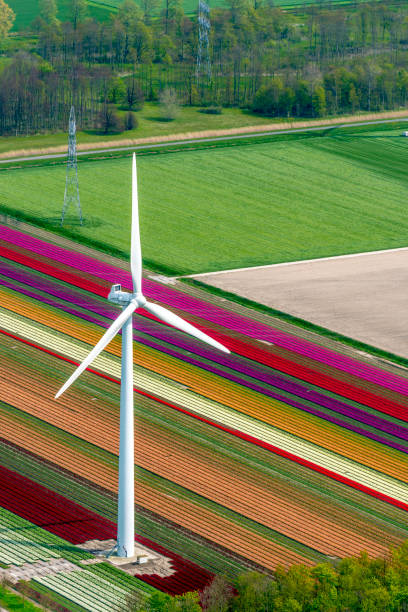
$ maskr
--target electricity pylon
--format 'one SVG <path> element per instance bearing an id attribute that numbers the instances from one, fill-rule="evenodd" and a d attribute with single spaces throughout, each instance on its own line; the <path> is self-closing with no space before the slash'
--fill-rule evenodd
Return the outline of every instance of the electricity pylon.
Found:
<path id="1" fill-rule="evenodd" d="M 61 219 L 61 226 L 63 225 L 65 214 L 71 203 L 77 207 L 81 226 L 83 224 L 83 220 L 79 192 L 77 166 L 76 133 L 76 126 L 74 106 L 71 107 L 69 122 L 69 137 L 68 156 L 66 176 L 66 182 L 64 198 L 64 202 Z"/>
<path id="2" fill-rule="evenodd" d="M 198 83 L 202 76 L 209 81 L 211 80 L 211 66 L 209 48 L 209 36 L 211 28 L 210 19 L 210 10 L 208 4 L 203 0 L 199 0 L 198 9 L 198 18 L 199 34 L 198 47 L 196 71 L 196 78 Z"/>

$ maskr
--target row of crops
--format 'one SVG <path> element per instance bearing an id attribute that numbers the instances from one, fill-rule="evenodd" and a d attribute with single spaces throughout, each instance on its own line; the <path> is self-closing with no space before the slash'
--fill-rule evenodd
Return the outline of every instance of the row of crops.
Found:
<path id="1" fill-rule="evenodd" d="M 93 557 L 47 530 L 41 528 L 4 508 L 0 508 L 0 562 L 5 569 L 10 566 L 21 566 L 27 563 L 60 559 L 65 559 L 78 567 L 69 571 L 63 571 L 44 576 L 39 575 L 30 581 L 32 589 L 38 590 L 38 584 L 45 586 L 47 592 L 56 593 L 69 608 L 73 604 L 83 610 L 105 612 L 123 609 L 128 595 L 134 589 L 148 594 L 154 590 L 141 581 L 130 577 L 126 574 L 109 566 L 106 562 L 88 567 L 81 566 L 81 562 Z M 48 515 L 48 520 L 54 521 L 59 512 L 55 506 Z M 1 490 L 5 505 L 8 505 L 4 490 Z M 35 515 L 35 502 L 32 497 L 33 512 Z M 24 514 L 24 503 L 20 510 Z"/>
<path id="2" fill-rule="evenodd" d="M 0 472 L 1 489 L 0 494 L 0 505 L 39 526 L 44 527 L 52 533 L 65 540 L 63 547 L 64 553 L 64 558 L 76 563 L 81 559 L 92 558 L 89 554 L 81 552 L 76 548 L 66 543 L 76 545 L 88 540 L 109 540 L 116 537 L 116 527 L 114 523 L 37 483 L 32 480 L 18 474 L 14 471 L 1 467 Z M 211 574 L 174 553 L 144 537 L 138 535 L 137 542 L 170 559 L 174 574 L 164 579 L 152 576 L 146 576 L 142 579 L 152 585 L 165 586 L 167 591 L 173 593 L 184 592 L 187 587 L 204 586 L 211 577 Z M 33 558 L 27 556 L 26 561 L 48 560 L 48 541 L 45 557 Z M 119 573 L 119 578 L 131 587 L 133 582 L 127 576 Z M 55 557 L 61 556 L 60 550 L 56 549 Z M 23 553 L 19 561 L 24 562 L 25 557 Z M 16 490 L 20 492 L 18 496 L 14 495 Z M 115 569 L 113 573 L 118 577 L 118 573 Z M 53 543 L 59 539 L 54 537 Z M 6 561 L 10 563 L 16 563 L 16 561 Z"/>
<path id="3" fill-rule="evenodd" d="M 378 556 L 407 538 L 408 486 L 407 449 L 408 379 L 389 365 L 379 368 L 334 344 L 298 332 L 266 315 L 226 302 L 181 283 L 169 286 L 146 277 L 144 290 L 149 298 L 169 307 L 228 346 L 233 354 L 225 356 L 160 323 L 143 311 L 135 319 L 135 353 L 136 427 L 135 431 L 137 530 L 140 541 L 170 557 L 176 570 L 172 577 L 142 576 L 144 583 L 175 593 L 206 585 L 214 571 L 233 576 L 250 566 L 267 569 L 299 562 L 310 564 L 365 551 Z M 1 505 L 75 544 L 90 538 L 114 538 L 117 488 L 120 340 L 115 339 L 94 365 L 57 403 L 53 395 L 116 315 L 116 310 L 105 298 L 113 281 L 129 289 L 132 281 L 123 263 L 103 255 L 97 257 L 60 238 L 48 239 L 25 226 L 24 230 L 0 227 L 0 419 L 2 435 L 0 442 L 3 490 Z M 68 574 L 57 581 L 61 594 L 76 577 Z M 50 522 L 45 516 L 59 507 L 60 519 Z M 95 592 L 105 588 L 102 577 L 95 582 Z M 46 577 L 46 586 L 51 588 L 57 578 Z"/>

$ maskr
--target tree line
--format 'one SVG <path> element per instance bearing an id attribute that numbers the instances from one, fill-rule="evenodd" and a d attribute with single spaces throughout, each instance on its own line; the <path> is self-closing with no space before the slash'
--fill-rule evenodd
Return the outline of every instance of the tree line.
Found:
<path id="1" fill-rule="evenodd" d="M 400 547 L 393 549 L 386 558 L 371 559 L 364 551 L 357 557 L 345 558 L 333 564 L 323 563 L 311 567 L 304 565 L 295 565 L 286 569 L 279 567 L 270 575 L 253 572 L 242 574 L 232 583 L 225 577 L 217 576 L 210 585 L 206 587 L 202 593 L 192 592 L 180 596 L 174 597 L 158 592 L 148 597 L 135 593 L 130 596 L 126 608 L 128 612 L 209 612 L 408 612 L 408 541 Z"/>
<path id="2" fill-rule="evenodd" d="M 185 15 L 181 0 L 166 0 L 162 6 L 158 0 L 125 0 L 108 20 L 99 22 L 89 17 L 85 0 L 70 0 L 70 19 L 62 23 L 58 20 L 55 0 L 39 0 L 39 14 L 29 28 L 36 36 L 36 44 L 29 52 L 20 50 L 6 51 L 5 32 L 13 23 L 4 0 L 0 0 L 0 49 L 3 40 L 4 67 L 0 72 L 0 134 L 17 134 L 65 128 L 67 110 L 73 103 L 78 109 L 79 127 L 109 127 L 108 114 L 112 115 L 112 104 L 131 110 L 139 109 L 143 99 L 157 101 L 165 90 L 170 91 L 180 104 L 212 107 L 235 106 L 270 116 L 316 117 L 370 111 L 390 110 L 406 106 L 408 91 L 408 8 L 407 4 L 373 1 L 339 8 L 316 5 L 303 8 L 300 13 L 285 11 L 273 6 L 273 0 L 227 0 L 226 8 L 212 8 L 209 52 L 212 69 L 210 77 L 197 71 L 198 15 Z"/>

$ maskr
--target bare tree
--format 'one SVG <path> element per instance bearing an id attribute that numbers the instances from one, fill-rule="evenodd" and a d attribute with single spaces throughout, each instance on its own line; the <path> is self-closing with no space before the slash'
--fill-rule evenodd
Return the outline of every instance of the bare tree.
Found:
<path id="1" fill-rule="evenodd" d="M 216 575 L 210 584 L 202 590 L 201 599 L 201 604 L 204 612 L 227 612 L 229 608 L 229 604 L 233 596 L 233 590 L 229 582 L 225 576 L 220 575 Z"/>

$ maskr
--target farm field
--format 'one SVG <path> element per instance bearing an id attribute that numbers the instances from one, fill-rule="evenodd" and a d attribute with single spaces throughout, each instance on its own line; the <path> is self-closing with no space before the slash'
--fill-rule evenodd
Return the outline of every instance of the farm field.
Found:
<path id="1" fill-rule="evenodd" d="M 142 582 L 173 593 L 206 583 L 215 571 L 233 577 L 250 566 L 269 571 L 277 566 L 337 559 L 364 550 L 377 557 L 407 538 L 408 480 L 407 462 L 408 376 L 404 369 L 372 365 L 357 353 L 312 334 L 301 335 L 289 325 L 179 283 L 167 286 L 148 276 L 144 280 L 147 297 L 170 308 L 228 346 L 233 353 L 226 356 L 160 323 L 143 311 L 135 318 L 136 492 L 138 538 L 148 538 L 151 545 L 169 550 L 177 570 L 174 577 L 141 576 Z M 62 521 L 44 527 L 72 543 L 77 538 L 110 536 L 114 530 L 117 474 L 120 343 L 116 338 L 88 372 L 57 402 L 53 399 L 55 392 L 115 316 L 117 310 L 105 299 L 113 280 L 130 288 L 130 275 L 124 262 L 28 226 L 0 227 L 0 401 L 1 441 L 0 502 L 10 513 L 21 507 L 22 519 L 44 524 L 45 501 L 73 516 L 72 527 Z"/>
<path id="2" fill-rule="evenodd" d="M 406 287 L 408 252 L 406 247 L 401 249 L 351 255 L 344 257 L 323 259 L 257 268 L 251 268 L 199 276 L 198 280 L 226 291 L 265 305 L 345 336 L 407 359 L 406 324 L 404 316 L 406 305 Z"/>
<path id="3" fill-rule="evenodd" d="M 15 30 L 26 28 L 35 18 L 38 14 L 38 0 L 9 0 L 8 4 L 15 12 L 17 16 L 14 27 Z M 100 20 L 108 19 L 110 14 L 116 12 L 122 1 L 123 0 L 87 0 L 89 13 L 94 18 Z M 290 9 L 315 4 L 310 0 L 276 0 L 274 4 L 281 7 Z M 68 8 L 68 0 L 58 0 L 57 3 L 59 11 L 58 17 L 62 20 L 67 20 L 69 15 Z M 197 12 L 197 2 L 194 0 L 184 0 L 183 4 L 184 10 L 188 15 Z M 331 5 L 335 4 L 342 5 L 352 4 L 352 0 L 319 0 L 319 5 L 326 3 Z M 209 4 L 211 8 L 219 6 L 226 6 L 225 0 L 211 0 Z"/>
<path id="4" fill-rule="evenodd" d="M 9 0 L 7 3 L 17 15 L 14 23 L 13 30 L 20 30 L 28 27 L 31 23 L 39 14 L 39 5 L 38 0 Z M 104 3 L 93 0 L 88 2 L 88 7 L 89 15 L 94 18 L 100 20 L 108 19 L 112 9 L 111 2 Z M 68 20 L 69 16 L 69 0 L 57 0 L 58 12 L 59 19 L 64 20 Z"/>
<path id="5" fill-rule="evenodd" d="M 0 508 L 0 525 L 2 536 L 0 544 L 0 562 L 3 568 L 13 571 L 29 567 L 33 568 L 40 562 L 57 562 L 61 564 L 59 571 L 41 575 L 40 570 L 29 582 L 32 597 L 40 593 L 48 595 L 55 602 L 75 611 L 109 612 L 114 605 L 118 610 L 123 608 L 128 594 L 135 590 L 148 595 L 156 590 L 137 578 L 131 577 L 111 566 L 106 562 L 91 566 L 83 565 L 93 559 L 92 554 L 83 551 L 72 545 L 75 538 L 72 533 L 78 525 L 70 525 L 65 522 L 65 528 L 69 541 L 55 535 L 55 523 L 63 517 L 63 511 L 56 506 L 50 508 L 43 498 L 37 506 L 39 499 L 37 494 L 26 503 L 19 504 L 14 509 L 20 514 L 27 514 L 27 507 L 30 507 L 33 523 L 4 507 Z M 7 470 L 1 469 L 2 491 L 2 506 L 10 507 L 10 499 L 14 498 L 13 485 L 22 486 L 27 483 L 29 487 L 31 483 L 15 476 Z M 46 521 L 51 527 L 47 530 L 37 526 L 42 521 Z M 74 521 L 65 512 L 69 524 Z"/>
<path id="6" fill-rule="evenodd" d="M 274 3 L 275 6 L 279 6 L 283 8 L 294 8 L 314 4 L 313 0 L 277 0 Z M 121 4 L 121 0 L 92 0 L 91 4 L 105 6 L 109 6 L 115 9 Z M 197 3 L 193 0 L 184 0 L 184 11 L 189 14 L 197 12 Z M 352 0 L 326 0 L 319 0 L 319 5 L 327 3 L 333 4 L 346 5 L 352 2 Z M 212 8 L 220 6 L 228 6 L 225 0 L 210 0 L 209 5 Z"/>
<path id="7" fill-rule="evenodd" d="M 171 152 L 165 151 L 137 155 L 141 201 L 141 227 L 145 260 L 151 266 L 164 269 L 173 274 L 189 274 L 405 246 L 408 222 L 402 213 L 408 186 L 406 167 L 408 160 L 408 141 L 400 136 L 400 127 L 373 126 L 275 137 L 264 143 Z M 86 222 L 81 228 L 75 220 L 66 226 L 79 238 L 97 240 L 108 249 L 128 250 L 127 237 L 123 240 L 123 229 L 129 221 L 128 203 L 130 198 L 127 178 L 131 161 L 126 155 L 122 158 L 80 162 L 78 171 L 82 206 Z M 59 226 L 65 179 L 65 168 L 62 163 L 51 166 L 25 167 L 0 171 L 0 206 L 28 214 L 53 228 Z"/>

